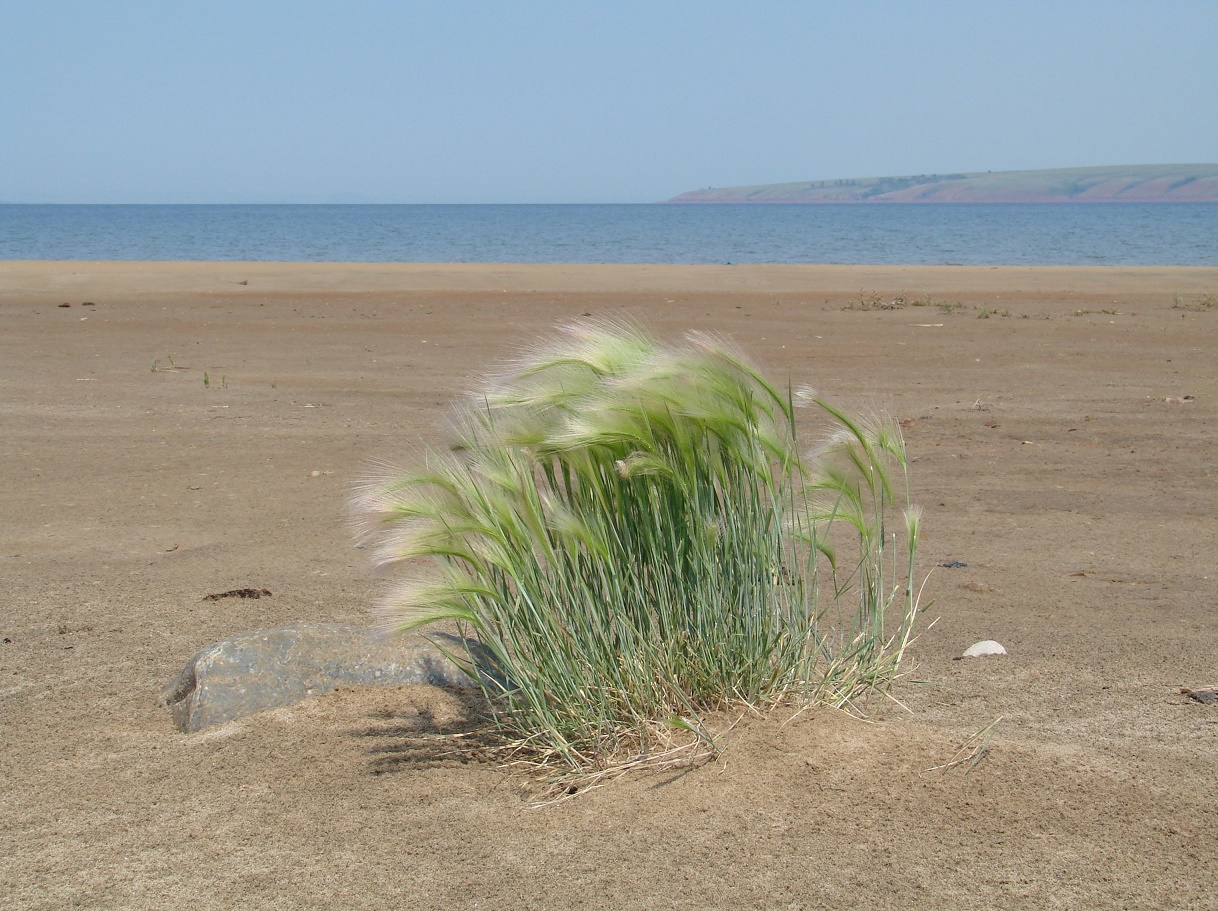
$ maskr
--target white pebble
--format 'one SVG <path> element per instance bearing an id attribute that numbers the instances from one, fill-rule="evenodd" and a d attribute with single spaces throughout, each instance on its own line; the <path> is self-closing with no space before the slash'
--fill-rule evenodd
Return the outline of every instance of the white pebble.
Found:
<path id="1" fill-rule="evenodd" d="M 978 657 L 994 655 L 1003 655 L 1007 654 L 1006 648 L 996 641 L 992 640 L 984 640 L 976 643 L 965 650 L 962 657 Z"/>

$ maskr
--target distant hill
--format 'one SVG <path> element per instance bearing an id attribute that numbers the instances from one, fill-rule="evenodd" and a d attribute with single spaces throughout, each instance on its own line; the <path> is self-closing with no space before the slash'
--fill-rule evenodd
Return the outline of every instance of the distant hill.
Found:
<path id="1" fill-rule="evenodd" d="M 680 204 L 800 203 L 815 204 L 883 203 L 1134 202 L 1218 202 L 1218 164 L 1175 164 L 921 175 L 914 176 L 825 180 L 698 190 L 684 193 L 666 202 Z"/>

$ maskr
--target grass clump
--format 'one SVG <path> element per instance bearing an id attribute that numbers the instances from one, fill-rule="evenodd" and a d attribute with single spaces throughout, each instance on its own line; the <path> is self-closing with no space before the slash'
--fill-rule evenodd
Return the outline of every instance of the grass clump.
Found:
<path id="1" fill-rule="evenodd" d="M 399 631 L 450 620 L 481 645 L 462 658 L 486 696 L 500 731 L 535 760 L 578 774 L 642 757 L 714 749 L 706 715 L 732 705 L 766 706 L 789 700 L 849 707 L 870 691 L 885 691 L 895 676 L 917 612 L 913 578 L 919 511 L 908 505 L 903 442 L 894 423 L 858 420 L 813 393 L 777 388 L 729 344 L 694 333 L 679 345 L 662 345 L 635 327 L 578 324 L 495 379 L 460 408 L 451 451 L 431 454 L 421 471 L 368 483 L 356 503 L 369 522 L 382 563 L 409 563 L 415 572 L 386 602 L 387 619 Z M 808 455 L 796 433 L 796 412 L 814 417 L 823 439 Z"/>
<path id="2" fill-rule="evenodd" d="M 1218 295 L 1207 295 L 1200 298 L 1194 303 L 1190 303 L 1184 300 L 1178 292 L 1174 294 L 1173 309 L 1185 310 L 1195 312 L 1208 312 L 1218 308 Z"/>
<path id="3" fill-rule="evenodd" d="M 959 301 L 937 300 L 928 295 L 926 295 L 913 301 L 910 306 L 917 307 L 934 307 L 945 313 L 953 313 L 966 308 L 965 304 Z"/>
<path id="4" fill-rule="evenodd" d="M 891 299 L 886 299 L 877 292 L 866 293 L 860 290 L 858 297 L 848 303 L 842 310 L 847 311 L 886 311 L 904 309 L 909 305 L 909 300 L 904 294 Z"/>

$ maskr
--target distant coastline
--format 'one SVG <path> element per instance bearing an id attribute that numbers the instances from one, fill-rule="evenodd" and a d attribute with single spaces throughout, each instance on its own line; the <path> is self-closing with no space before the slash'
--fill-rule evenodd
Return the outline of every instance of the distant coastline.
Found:
<path id="1" fill-rule="evenodd" d="M 1218 202 L 1218 164 L 1166 164 L 1013 171 L 915 175 L 899 177 L 855 178 L 703 189 L 683 193 L 665 202 L 672 204 L 862 204 L 885 203 L 1041 203 Z"/>

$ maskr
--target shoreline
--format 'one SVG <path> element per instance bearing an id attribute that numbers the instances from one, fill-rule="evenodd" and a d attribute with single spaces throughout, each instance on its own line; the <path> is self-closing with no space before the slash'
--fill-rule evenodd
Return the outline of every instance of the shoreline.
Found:
<path id="1" fill-rule="evenodd" d="M 548 293 L 587 291 L 633 293 L 653 291 L 774 293 L 807 291 L 953 294 L 1019 291 L 1039 293 L 1066 291 L 1085 294 L 1177 292 L 1183 294 L 1211 294 L 1218 291 L 1218 266 L 933 266 L 772 264 L 744 265 L 398 263 L 163 261 L 0 260 L 0 295 L 53 296 L 81 291 L 117 297 L 153 295 L 163 293 L 216 294 L 436 291 L 502 291 Z"/>

